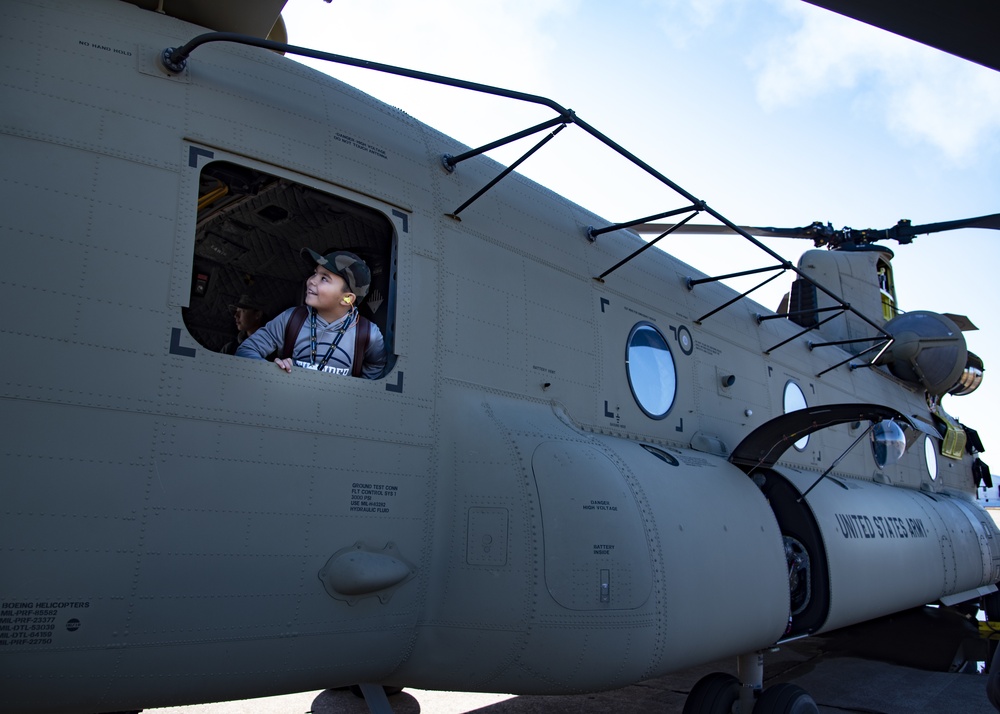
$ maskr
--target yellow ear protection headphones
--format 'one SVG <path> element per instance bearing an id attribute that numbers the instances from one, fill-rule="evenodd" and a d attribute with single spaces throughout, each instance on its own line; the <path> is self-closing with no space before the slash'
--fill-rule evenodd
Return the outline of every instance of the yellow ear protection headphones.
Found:
<path id="1" fill-rule="evenodd" d="M 350 305 L 353 299 L 352 296 L 348 295 L 343 298 L 343 302 L 348 305 Z"/>

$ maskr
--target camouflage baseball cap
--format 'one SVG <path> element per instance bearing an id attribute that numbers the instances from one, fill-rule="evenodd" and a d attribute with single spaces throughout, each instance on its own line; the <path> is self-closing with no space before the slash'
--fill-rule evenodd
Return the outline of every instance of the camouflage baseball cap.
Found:
<path id="1" fill-rule="evenodd" d="M 264 312 L 264 307 L 254 296 L 247 294 L 242 294 L 238 301 L 228 306 L 230 313 L 234 313 L 237 308 L 249 309 Z"/>
<path id="2" fill-rule="evenodd" d="M 369 290 L 371 281 L 371 273 L 365 262 L 355 254 L 347 251 L 336 251 L 323 256 L 307 247 L 301 250 L 301 255 L 312 265 L 319 265 L 342 277 L 347 284 L 348 290 L 356 295 L 360 301 L 366 296 Z"/>

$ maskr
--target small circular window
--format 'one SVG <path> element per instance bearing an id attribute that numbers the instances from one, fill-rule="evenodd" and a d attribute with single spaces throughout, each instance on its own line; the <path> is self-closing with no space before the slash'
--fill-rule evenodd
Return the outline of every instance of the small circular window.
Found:
<path id="1" fill-rule="evenodd" d="M 805 409 L 808 406 L 804 394 L 799 386 L 793 380 L 786 383 L 784 390 L 783 403 L 784 413 Z M 805 450 L 810 436 L 807 434 L 793 443 L 794 448 L 800 451 Z"/>
<path id="2" fill-rule="evenodd" d="M 929 436 L 925 436 L 924 443 L 925 464 L 929 475 L 932 481 L 937 479 L 937 446 L 935 440 Z"/>
<path id="3" fill-rule="evenodd" d="M 669 411 L 676 395 L 677 379 L 675 366 L 671 352 L 664 337 L 654 325 L 643 322 L 635 325 L 629 335 L 626 359 L 626 365 L 630 388 L 637 403 L 646 415 L 654 419 L 662 419 Z"/>

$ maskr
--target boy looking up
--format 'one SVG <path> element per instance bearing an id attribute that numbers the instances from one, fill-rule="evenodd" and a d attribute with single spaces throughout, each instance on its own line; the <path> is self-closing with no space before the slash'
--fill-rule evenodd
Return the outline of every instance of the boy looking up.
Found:
<path id="1" fill-rule="evenodd" d="M 386 353 L 382 334 L 375 324 L 359 316 L 357 306 L 367 294 L 371 280 L 369 268 L 357 255 L 346 251 L 337 251 L 324 256 L 304 247 L 300 254 L 315 270 L 306 280 L 305 307 L 289 308 L 247 338 L 236 351 L 237 356 L 266 360 L 270 354 L 276 353 L 275 365 L 290 374 L 293 366 L 341 375 L 353 374 L 370 379 L 378 378 L 386 365 Z M 354 366 L 356 356 L 361 358 L 361 365 Z M 363 332 L 358 345 L 359 323 Z"/>

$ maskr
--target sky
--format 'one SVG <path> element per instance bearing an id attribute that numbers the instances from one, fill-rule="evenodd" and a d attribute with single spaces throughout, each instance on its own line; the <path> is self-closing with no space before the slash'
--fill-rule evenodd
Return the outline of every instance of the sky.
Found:
<path id="1" fill-rule="evenodd" d="M 484 3 L 465 0 L 289 0 L 283 14 L 291 44 L 545 96 L 563 105 L 735 223 L 754 226 L 803 226 L 818 220 L 838 228 L 887 228 L 904 218 L 918 224 L 1000 213 L 1000 73 L 796 0 L 493 0 Z M 979 432 L 1000 483 L 1000 433 L 991 413 L 1000 392 L 1000 320 L 994 286 L 1000 266 L 1000 231 L 966 230 L 920 236 L 910 246 L 891 245 L 899 307 L 967 315 L 980 330 L 965 333 L 969 348 L 986 362 L 984 383 L 972 396 L 944 398 L 945 410 Z M 615 223 L 683 206 L 676 196 L 575 127 L 570 127 L 518 170 Z M 553 117 L 551 110 L 338 65 L 302 60 L 475 147 Z M 669 237 L 663 249 L 713 276 L 773 262 L 740 238 Z M 793 263 L 810 243 L 785 239 L 767 243 Z M 754 298 L 773 309 L 791 278 L 769 292 L 755 293 Z M 537 139 L 489 155 L 510 164 Z M 996 487 L 989 505 L 1000 506 Z"/>

